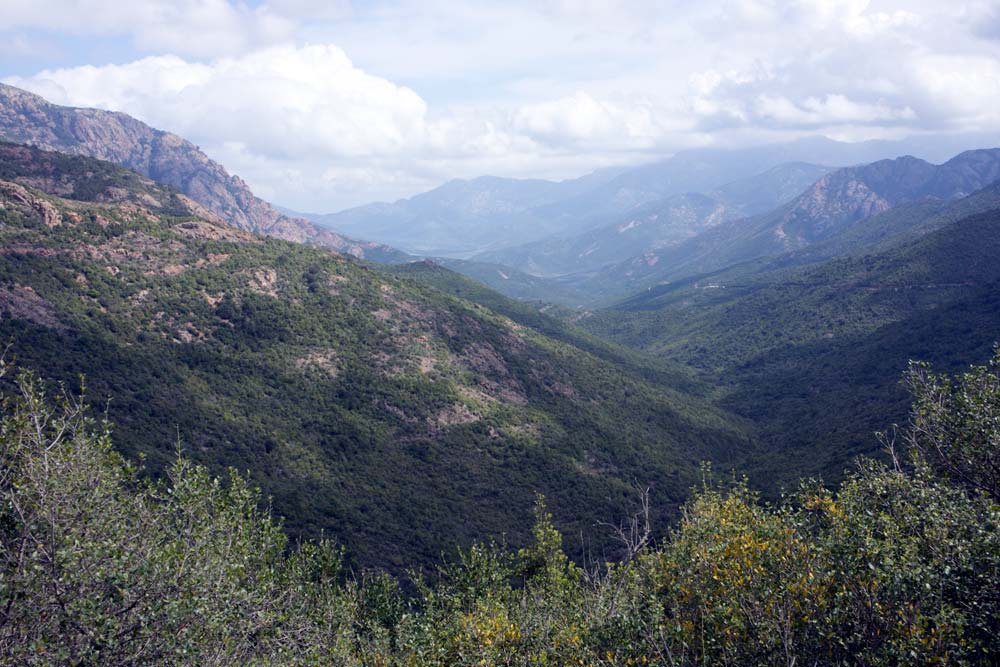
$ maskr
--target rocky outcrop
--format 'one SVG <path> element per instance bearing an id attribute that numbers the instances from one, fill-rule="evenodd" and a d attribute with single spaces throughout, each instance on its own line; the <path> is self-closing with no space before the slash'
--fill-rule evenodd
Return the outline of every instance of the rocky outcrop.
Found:
<path id="1" fill-rule="evenodd" d="M 0 137 L 9 141 L 26 144 L 49 150 L 98 158 L 126 167 L 159 183 L 174 187 L 234 227 L 247 231 L 292 241 L 319 245 L 361 258 L 373 254 L 381 258 L 393 256 L 393 249 L 377 244 L 357 241 L 328 230 L 318 228 L 307 220 L 284 215 L 267 202 L 255 196 L 243 180 L 229 173 L 188 141 L 176 135 L 153 128 L 123 113 L 53 105 L 40 96 L 0 83 Z"/>
<path id="2" fill-rule="evenodd" d="M 62 217 L 58 210 L 49 202 L 34 195 L 21 185 L 14 182 L 0 181 L 0 208 L 6 206 L 2 200 L 6 200 L 9 204 L 19 208 L 26 212 L 30 211 L 47 227 L 55 227 L 62 223 Z"/>
<path id="3" fill-rule="evenodd" d="M 852 224 L 905 203 L 930 198 L 947 200 L 967 195 L 1000 179 L 1000 149 L 982 149 L 963 152 L 942 165 L 935 165 L 911 156 L 905 156 L 890 160 L 883 160 L 866 165 L 841 169 L 824 176 L 793 202 L 773 231 L 775 238 L 787 249 L 795 249 L 829 237 Z"/>
<path id="4" fill-rule="evenodd" d="M 44 299 L 30 286 L 15 284 L 11 286 L 0 286 L 0 321 L 6 317 L 25 320 L 41 326 L 52 328 L 60 328 L 61 326 L 55 310 L 51 304 Z"/>

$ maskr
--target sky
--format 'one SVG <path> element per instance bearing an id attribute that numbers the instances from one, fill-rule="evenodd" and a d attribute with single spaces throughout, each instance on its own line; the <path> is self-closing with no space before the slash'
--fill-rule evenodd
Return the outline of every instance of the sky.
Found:
<path id="1" fill-rule="evenodd" d="M 261 0 L 253 3 L 215 0 L 0 0 L 0 80 L 39 93 L 54 103 L 119 110 L 187 138 L 269 200 L 301 211 L 329 212 L 375 200 L 392 200 L 426 190 L 448 180 L 486 175 L 567 179 L 599 167 L 645 163 L 691 147 L 754 145 L 816 134 L 849 141 L 967 133 L 1000 133 L 1000 0 L 912 0 L 907 2 L 844 0 L 619 1 L 615 0 L 447 1 Z"/>

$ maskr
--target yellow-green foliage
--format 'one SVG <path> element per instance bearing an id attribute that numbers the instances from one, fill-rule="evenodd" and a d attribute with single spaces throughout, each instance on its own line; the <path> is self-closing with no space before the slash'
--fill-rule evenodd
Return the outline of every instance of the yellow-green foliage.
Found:
<path id="1" fill-rule="evenodd" d="M 164 482 L 143 482 L 132 465 L 114 452 L 104 426 L 88 419 L 79 403 L 46 400 L 34 378 L 21 374 L 5 404 L 0 439 L 0 665 L 379 665 L 389 666 L 868 665 L 993 665 L 1000 657 L 1000 508 L 988 490 L 956 480 L 918 455 L 914 472 L 864 462 L 836 493 L 810 482 L 778 505 L 765 505 L 742 482 L 727 489 L 706 483 L 685 506 L 681 521 L 655 545 L 634 540 L 624 561 L 586 568 L 569 561 L 541 497 L 537 500 L 532 545 L 514 552 L 499 544 L 478 544 L 442 564 L 435 576 L 401 585 L 385 573 L 344 574 L 339 550 L 327 542 L 289 547 L 280 526 L 259 508 L 259 495 L 235 474 L 226 486 L 181 457 Z M 959 434 L 986 433 L 988 424 L 973 430 L 972 405 L 988 416 L 997 408 L 996 365 L 966 375 Z M 941 377 L 920 384 L 909 439 L 920 452 L 921 430 L 941 441 L 954 414 L 929 411 L 927 401 L 943 388 Z M 967 452 L 979 438 L 965 439 L 959 451 Z"/>

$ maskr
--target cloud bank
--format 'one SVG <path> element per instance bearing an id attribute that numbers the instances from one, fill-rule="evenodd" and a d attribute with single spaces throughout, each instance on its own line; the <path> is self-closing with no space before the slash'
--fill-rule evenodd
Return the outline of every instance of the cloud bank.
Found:
<path id="1" fill-rule="evenodd" d="M 0 7 L 0 20 L 14 46 L 25 49 L 24 30 L 42 30 L 47 35 L 126 35 L 133 50 L 149 54 L 117 64 L 76 64 L 3 79 L 60 103 L 120 110 L 191 139 L 266 196 L 286 205 L 320 211 L 411 194 L 451 178 L 483 174 L 564 177 L 609 164 L 633 163 L 696 145 L 762 142 L 812 133 L 854 139 L 948 132 L 1000 132 L 1000 40 L 996 38 L 997 12 L 991 3 L 871 2 L 864 0 L 737 0 L 715 3 L 574 2 L 500 3 L 389 2 L 362 6 L 301 0 L 274 0 L 253 6 L 221 0 L 115 3 L 86 0 L 69 3 L 48 0 Z"/>

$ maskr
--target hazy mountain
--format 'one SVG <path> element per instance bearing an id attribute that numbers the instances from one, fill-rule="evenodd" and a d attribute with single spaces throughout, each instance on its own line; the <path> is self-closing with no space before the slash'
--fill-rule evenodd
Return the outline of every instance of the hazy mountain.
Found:
<path id="1" fill-rule="evenodd" d="M 806 265 L 842 256 L 870 253 L 928 233 L 964 217 L 1000 208 L 1000 179 L 970 195 L 956 200 L 926 199 L 901 204 L 884 212 L 861 220 L 831 237 L 796 251 L 765 260 L 765 266 Z"/>
<path id="2" fill-rule="evenodd" d="M 636 480 L 656 486 L 656 513 L 664 521 L 694 482 L 699 459 L 729 460 L 748 443 L 742 423 L 690 392 L 701 392 L 696 382 L 536 312 L 511 310 L 509 302 L 481 287 L 475 304 L 432 287 L 368 268 L 349 257 L 236 229 L 181 193 L 105 162 L 3 143 L 0 154 L 0 333 L 18 363 L 74 388 L 84 373 L 91 401 L 107 405 L 118 447 L 130 454 L 142 453 L 154 474 L 172 458 L 178 436 L 187 454 L 219 471 L 229 465 L 245 471 L 271 497 L 294 535 L 333 534 L 359 564 L 401 568 L 427 562 L 453 546 L 505 532 L 515 544 L 525 540 L 534 492 L 543 491 L 571 534 L 592 530 L 595 521 L 624 514 Z M 483 305 L 491 298 L 511 316 L 500 314 Z"/>
<path id="3" fill-rule="evenodd" d="M 525 240 L 540 238 L 563 231 L 564 227 L 559 221 L 536 213 L 533 209 L 577 195 L 616 176 L 617 170 L 601 170 L 577 179 L 558 182 L 535 179 L 514 179 L 485 176 L 469 180 L 454 180 L 423 194 L 391 203 L 375 203 L 332 214 L 310 217 L 318 224 L 379 240 L 422 255 L 446 254 L 459 255 L 510 244 L 512 239 Z"/>
<path id="4" fill-rule="evenodd" d="M 735 181 L 745 180 L 785 163 L 798 162 L 836 166 L 859 164 L 899 154 L 909 143 L 879 141 L 844 143 L 820 137 L 811 137 L 792 142 L 739 149 L 712 148 L 683 151 L 667 159 L 631 168 L 603 169 L 575 179 L 558 182 L 540 180 L 487 177 L 452 181 L 425 193 L 391 203 L 375 203 L 325 215 L 309 214 L 309 219 L 321 225 L 402 248 L 421 255 L 467 256 L 553 237 L 573 236 L 598 226 L 612 224 L 644 204 L 691 192 L 709 193 Z M 748 204 L 753 204 L 753 192 L 743 192 Z"/>
<path id="5" fill-rule="evenodd" d="M 706 194 L 686 193 L 644 204 L 613 222 L 570 237 L 558 237 L 479 255 L 475 259 L 515 267 L 536 275 L 555 275 L 595 270 L 645 252 L 678 243 L 722 222 L 770 210 L 797 196 L 831 168 L 803 163 L 786 163 L 750 177 L 729 183 Z"/>
<path id="6" fill-rule="evenodd" d="M 575 197 L 538 209 L 537 214 L 543 217 L 563 220 L 567 227 L 580 231 L 604 223 L 649 202 L 692 192 L 708 193 L 732 182 L 749 178 L 785 163 L 800 162 L 836 167 L 856 165 L 903 154 L 911 147 L 936 157 L 941 151 L 918 140 L 890 141 L 840 142 L 821 137 L 807 137 L 795 141 L 744 148 L 707 148 L 682 151 L 668 158 L 630 169 L 611 180 Z M 959 142 L 959 146 L 976 145 Z"/>
<path id="7" fill-rule="evenodd" d="M 177 135 L 155 129 L 123 113 L 60 106 L 49 103 L 39 96 L 5 84 L 0 84 L 0 138 L 52 150 L 94 157 L 126 167 L 160 183 L 175 187 L 237 228 L 288 240 L 319 245 L 359 257 L 375 259 L 406 259 L 402 253 L 375 243 L 354 240 L 315 226 L 306 220 L 285 215 L 266 202 L 256 197 L 239 177 L 228 174 L 222 166 L 210 159 L 195 146 Z"/>
<path id="8" fill-rule="evenodd" d="M 652 249 L 592 276 L 583 277 L 578 285 L 582 290 L 622 294 L 686 276 L 709 272 L 757 258 L 804 248 L 831 238 L 867 218 L 902 204 L 924 200 L 945 200 L 964 196 L 1000 179 L 1000 149 L 984 149 L 965 152 L 938 166 L 909 156 L 834 171 L 818 180 L 812 187 L 789 203 L 769 213 L 719 224 L 684 242 L 660 249 Z"/>

